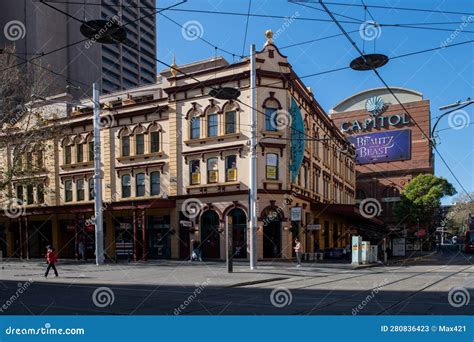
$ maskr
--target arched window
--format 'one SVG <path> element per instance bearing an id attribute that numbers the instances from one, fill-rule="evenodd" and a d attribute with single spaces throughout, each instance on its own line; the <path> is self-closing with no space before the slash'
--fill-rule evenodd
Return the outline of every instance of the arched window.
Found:
<path id="1" fill-rule="evenodd" d="M 145 174 L 143 173 L 138 173 L 136 176 L 136 197 L 140 197 L 145 195 Z"/>
<path id="2" fill-rule="evenodd" d="M 231 134 L 236 133 L 236 126 L 237 122 L 236 121 L 236 111 L 234 110 L 230 110 L 232 111 L 226 111 L 225 114 L 225 134 Z"/>
<path id="3" fill-rule="evenodd" d="M 366 196 L 365 192 L 361 189 L 357 189 L 356 192 L 356 199 L 358 200 L 362 200 L 366 198 Z"/>
<path id="4" fill-rule="evenodd" d="M 91 134 L 89 134 L 86 139 L 88 150 L 88 159 L 87 159 L 89 162 L 94 161 L 94 146 L 93 135 Z"/>
<path id="5" fill-rule="evenodd" d="M 16 188 L 16 198 L 21 201 L 23 201 L 24 196 L 23 193 L 23 186 L 21 185 L 17 185 Z"/>
<path id="6" fill-rule="evenodd" d="M 150 153 L 157 153 L 161 151 L 161 145 L 160 136 L 161 128 L 158 124 L 153 124 L 149 127 L 148 132 L 150 139 L 150 144 L 149 149 Z"/>
<path id="7" fill-rule="evenodd" d="M 70 145 L 68 145 L 64 147 L 64 164 L 66 164 L 67 165 L 72 163 L 72 146 Z"/>
<path id="8" fill-rule="evenodd" d="M 273 180 L 278 180 L 279 177 L 278 172 L 278 160 L 279 158 L 277 154 L 271 153 L 267 153 L 266 156 L 266 179 Z"/>
<path id="9" fill-rule="evenodd" d="M 135 134 L 135 155 L 141 155 L 145 153 L 145 141 L 144 143 L 145 138 L 143 133 L 142 132 Z"/>
<path id="10" fill-rule="evenodd" d="M 207 136 L 210 137 L 214 137 L 218 135 L 218 114 L 216 113 L 211 113 L 207 115 Z"/>
<path id="11" fill-rule="evenodd" d="M 219 181 L 218 166 L 218 158 L 214 157 L 207 159 L 207 182 L 210 183 L 216 183 Z"/>
<path id="12" fill-rule="evenodd" d="M 200 118 L 196 116 L 193 116 L 190 122 L 190 135 L 191 139 L 199 139 L 200 137 Z"/>
<path id="13" fill-rule="evenodd" d="M 160 173 L 158 172 L 151 172 L 150 175 L 150 194 L 151 196 L 155 196 L 160 194 Z"/>
<path id="14" fill-rule="evenodd" d="M 127 175 L 122 175 L 121 179 L 122 195 L 123 198 L 127 198 L 131 196 L 131 179 L 130 175 L 126 174 Z"/>
<path id="15" fill-rule="evenodd" d="M 79 163 L 83 162 L 84 154 L 84 144 L 80 143 L 78 144 L 76 144 L 76 163 Z"/>
<path id="16" fill-rule="evenodd" d="M 35 146 L 34 150 L 35 156 L 36 167 L 39 171 L 40 170 L 43 168 L 43 152 L 40 146 Z"/>
<path id="17" fill-rule="evenodd" d="M 120 150 L 121 148 L 121 156 L 126 157 L 126 156 L 130 156 L 130 137 L 131 133 L 129 129 L 127 128 L 123 129 L 119 132 L 119 135 L 121 143 Z"/>

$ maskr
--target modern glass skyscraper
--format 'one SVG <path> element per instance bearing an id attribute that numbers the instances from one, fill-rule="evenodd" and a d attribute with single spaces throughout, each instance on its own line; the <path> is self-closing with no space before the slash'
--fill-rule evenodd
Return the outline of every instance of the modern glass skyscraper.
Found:
<path id="1" fill-rule="evenodd" d="M 50 5 L 78 19 L 78 21 L 35 0 L 18 1 L 14 0 L 3 0 L 0 13 L 0 28 L 16 25 L 23 33 L 18 36 L 10 37 L 4 34 L 0 35 L 0 48 L 13 45 L 19 58 L 30 59 L 43 54 L 49 55 L 35 59 L 34 63 L 47 67 L 63 76 L 53 75 L 51 83 L 44 95 L 50 95 L 65 92 L 68 80 L 77 86 L 79 80 L 82 91 L 73 95 L 82 96 L 81 92 L 91 93 L 91 84 L 95 81 L 99 81 L 102 94 L 156 82 L 156 33 L 155 0 L 89 0 L 85 2 L 61 3 L 49 2 Z M 118 20 L 126 28 L 128 41 L 134 48 L 118 44 L 101 44 L 85 41 L 79 29 L 81 24 L 80 20 L 108 19 Z"/>

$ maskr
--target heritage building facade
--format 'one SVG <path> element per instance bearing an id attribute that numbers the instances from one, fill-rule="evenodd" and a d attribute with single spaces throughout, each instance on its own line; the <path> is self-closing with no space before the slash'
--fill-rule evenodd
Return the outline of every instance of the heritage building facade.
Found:
<path id="1" fill-rule="evenodd" d="M 236 258 L 248 258 L 248 194 L 249 190 L 251 109 L 250 96 L 250 60 L 229 64 L 222 58 L 215 58 L 164 70 L 157 84 L 114 93 L 101 97 L 102 113 L 101 144 L 105 253 L 108 258 L 141 260 L 165 258 L 185 259 L 189 257 L 193 240 L 200 242 L 203 259 L 225 259 L 226 233 L 233 229 L 233 253 Z M 258 259 L 292 258 L 292 239 L 299 237 L 305 252 L 347 246 L 351 233 L 357 225 L 376 222 L 360 215 L 355 205 L 355 162 L 351 145 L 322 109 L 311 91 L 300 81 L 287 60 L 269 38 L 263 49 L 256 54 L 257 83 L 256 87 L 258 210 L 257 253 Z M 14 215 L 7 209 L 1 213 L 0 222 L 4 255 L 28 258 L 41 257 L 45 244 L 53 244 L 62 258 L 77 257 L 79 248 L 85 247 L 87 258 L 94 258 L 94 227 L 89 221 L 94 215 L 92 114 L 90 109 L 68 108 L 49 105 L 57 112 L 50 122 L 59 133 L 45 138 L 41 147 L 32 146 L 21 150 L 23 167 L 30 168 L 25 177 L 12 178 L 11 187 L 1 195 L 7 207 L 13 197 L 20 205 L 21 215 Z M 4 127 L 2 135 L 10 137 L 8 146 L 0 150 L 2 165 L 13 167 L 16 140 L 20 137 L 13 127 Z M 209 97 L 209 90 L 221 87 L 236 87 L 242 92 L 237 100 L 225 101 Z M 295 114 L 302 127 L 300 139 L 293 139 Z M 83 105 L 92 106 L 91 102 L 84 101 Z"/>

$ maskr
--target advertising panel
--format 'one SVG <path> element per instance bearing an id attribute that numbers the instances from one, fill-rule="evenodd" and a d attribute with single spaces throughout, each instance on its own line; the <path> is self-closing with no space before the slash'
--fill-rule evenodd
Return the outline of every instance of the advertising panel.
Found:
<path id="1" fill-rule="evenodd" d="M 411 159 L 411 132 L 408 128 L 403 130 L 387 131 L 373 133 L 348 136 L 348 140 L 356 147 L 356 163 L 360 165 L 365 164 L 385 162 L 404 160 Z"/>

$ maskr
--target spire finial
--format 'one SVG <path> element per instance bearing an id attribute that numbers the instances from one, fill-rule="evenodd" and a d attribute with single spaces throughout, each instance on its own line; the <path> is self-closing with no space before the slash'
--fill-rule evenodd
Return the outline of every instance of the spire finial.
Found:
<path id="1" fill-rule="evenodd" d="M 266 30 L 265 33 L 266 41 L 265 46 L 266 46 L 270 44 L 273 44 L 272 37 L 273 39 L 273 31 L 270 29 Z"/>
<path id="2" fill-rule="evenodd" d="M 171 65 L 171 73 L 173 77 L 176 77 L 178 73 L 178 71 L 176 69 L 177 66 L 176 61 L 176 57 L 174 53 L 173 56 L 173 61 Z"/>

